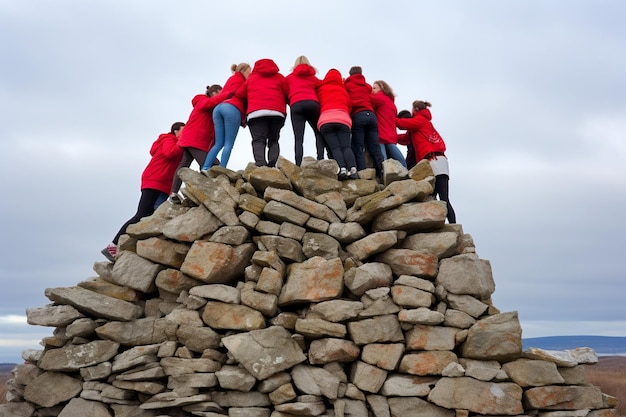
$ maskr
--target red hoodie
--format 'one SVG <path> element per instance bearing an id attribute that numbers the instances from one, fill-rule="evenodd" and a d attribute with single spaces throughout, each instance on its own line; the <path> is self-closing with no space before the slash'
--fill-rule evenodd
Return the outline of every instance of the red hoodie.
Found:
<path id="1" fill-rule="evenodd" d="M 319 101 L 315 90 L 320 82 L 316 75 L 316 70 L 311 65 L 305 64 L 300 64 L 295 67 L 291 73 L 286 76 L 287 83 L 289 88 L 288 98 L 290 106 L 301 101 L 308 100 Z"/>
<path id="2" fill-rule="evenodd" d="M 287 82 L 284 76 L 279 73 L 279 68 L 272 59 L 261 59 L 255 62 L 253 69 L 243 87 L 239 89 L 234 98 L 239 100 L 243 99 L 247 100 L 247 106 L 246 115 L 259 110 L 270 110 L 277 111 L 286 116 L 286 107 L 288 92 Z"/>
<path id="3" fill-rule="evenodd" d="M 141 189 L 155 189 L 169 194 L 172 184 L 174 175 L 182 157 L 184 151 L 177 144 L 178 139 L 173 133 L 162 133 L 152 145 L 150 152 L 152 158 L 144 170 L 141 177 Z"/>
<path id="4" fill-rule="evenodd" d="M 361 74 L 352 74 L 345 81 L 345 86 L 352 101 L 352 115 L 353 115 L 361 111 L 374 111 L 371 101 L 372 87 L 365 81 L 365 77 Z"/>
<path id="5" fill-rule="evenodd" d="M 350 117 L 351 101 L 343 82 L 340 72 L 335 69 L 330 69 L 320 84 L 317 89 L 317 94 L 319 98 L 320 106 L 320 117 L 318 121 L 318 128 L 327 123 L 343 123 L 350 127 L 352 123 Z"/>
<path id="6" fill-rule="evenodd" d="M 193 147 L 207 152 L 215 141 L 215 135 L 212 114 L 213 108 L 228 96 L 223 91 L 214 97 L 210 97 L 205 94 L 196 95 L 192 100 L 193 109 L 179 140 L 178 146 L 183 147 Z"/>
<path id="7" fill-rule="evenodd" d="M 397 127 L 404 130 L 408 130 L 410 136 L 415 150 L 417 161 L 424 159 L 425 155 L 432 152 L 445 152 L 446 148 L 444 140 L 439 134 L 431 122 L 432 116 L 430 110 L 426 108 L 413 113 L 413 118 L 397 118 L 396 123 Z"/>
<path id="8" fill-rule="evenodd" d="M 394 98 L 389 96 L 382 91 L 380 91 L 371 95 L 371 100 L 377 120 L 378 128 L 379 143 L 384 144 L 397 144 L 397 136 L 396 123 L 397 109 L 394 102 Z"/>

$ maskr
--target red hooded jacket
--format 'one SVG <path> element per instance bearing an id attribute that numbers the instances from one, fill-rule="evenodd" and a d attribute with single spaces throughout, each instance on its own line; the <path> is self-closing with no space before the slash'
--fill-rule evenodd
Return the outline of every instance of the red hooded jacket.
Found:
<path id="1" fill-rule="evenodd" d="M 446 146 L 443 139 L 434 127 L 431 121 L 432 117 L 430 110 L 426 108 L 416 112 L 414 110 L 412 118 L 397 118 L 396 123 L 397 127 L 404 130 L 408 130 L 410 136 L 415 150 L 417 161 L 424 159 L 425 155 L 432 152 L 445 152 Z"/>
<path id="2" fill-rule="evenodd" d="M 361 111 L 374 111 L 371 101 L 372 87 L 365 81 L 365 77 L 361 74 L 352 74 L 345 81 L 345 86 L 352 101 L 352 115 L 353 115 Z"/>
<path id="3" fill-rule="evenodd" d="M 246 79 L 241 72 L 235 72 L 226 82 L 222 91 L 228 95 L 232 95 L 232 97 L 225 100 L 224 102 L 231 104 L 237 108 L 240 112 L 242 119 L 242 126 L 245 122 L 246 106 L 246 101 L 242 98 L 237 98 L 236 94 L 239 90 L 243 89 L 246 81 Z"/>
<path id="4" fill-rule="evenodd" d="M 351 101 L 343 82 L 342 77 L 339 71 L 335 69 L 330 69 L 318 87 L 317 92 L 320 104 L 320 117 L 318 121 L 318 128 L 327 123 L 342 123 L 351 127 L 350 108 L 351 110 Z"/>
<path id="5" fill-rule="evenodd" d="M 291 73 L 286 76 L 287 83 L 289 88 L 288 98 L 290 106 L 301 101 L 308 100 L 319 101 L 316 92 L 316 87 L 320 84 L 320 80 L 316 75 L 316 70 L 311 65 L 305 64 L 300 64 L 295 67 Z"/>
<path id="6" fill-rule="evenodd" d="M 228 96 L 223 91 L 214 97 L 210 97 L 205 94 L 196 95 L 192 100 L 193 109 L 179 140 L 178 146 L 183 147 L 193 147 L 207 152 L 213 145 L 215 141 L 214 122 L 213 124 L 212 114 L 213 108 Z"/>
<path id="7" fill-rule="evenodd" d="M 259 110 L 270 110 L 277 111 L 286 116 L 286 107 L 288 92 L 288 86 L 285 77 L 279 73 L 279 69 L 273 60 L 265 58 L 255 62 L 253 69 L 250 74 L 243 87 L 238 90 L 234 98 L 238 100 L 247 100 L 247 106 L 246 115 Z"/>
<path id="8" fill-rule="evenodd" d="M 183 155 L 183 149 L 179 147 L 177 143 L 178 139 L 173 133 L 162 133 L 152 145 L 150 152 L 152 158 L 144 170 L 141 177 L 141 189 L 155 189 L 169 194 L 172 184 L 174 175 Z"/>
<path id="9" fill-rule="evenodd" d="M 380 91 L 371 95 L 371 100 L 377 120 L 379 143 L 384 144 L 397 144 L 397 136 L 396 123 L 397 109 L 394 102 L 394 98 L 389 96 L 382 91 Z"/>

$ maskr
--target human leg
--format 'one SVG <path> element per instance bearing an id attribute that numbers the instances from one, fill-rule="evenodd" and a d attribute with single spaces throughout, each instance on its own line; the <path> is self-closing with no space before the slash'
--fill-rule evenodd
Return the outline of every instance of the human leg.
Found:
<path id="1" fill-rule="evenodd" d="M 256 166 L 266 166 L 268 165 L 265 154 L 266 154 L 266 147 L 269 130 L 266 122 L 263 117 L 259 117 L 248 120 L 248 125 L 252 139 L 252 150 Z"/>
<path id="2" fill-rule="evenodd" d="M 117 245 L 121 235 L 125 233 L 128 226 L 138 222 L 141 218 L 149 216 L 154 213 L 154 206 L 161 192 L 161 191 L 153 189 L 141 189 L 141 195 L 135 215 L 123 225 L 115 236 L 112 242 Z"/>
<path id="3" fill-rule="evenodd" d="M 448 223 L 452 224 L 456 223 L 456 216 L 453 208 L 449 200 L 449 176 L 445 174 L 436 175 L 435 180 L 435 187 L 434 194 L 438 195 L 439 199 L 446 202 L 447 209 L 447 213 Z"/>
<path id="4" fill-rule="evenodd" d="M 337 134 L 340 146 L 344 161 L 344 167 L 348 170 L 355 168 L 356 173 L 356 161 L 351 145 L 351 131 L 349 127 L 340 123 L 337 129 Z"/>
<path id="5" fill-rule="evenodd" d="M 346 167 L 344 158 L 343 157 L 343 153 L 341 149 L 340 142 L 337 130 L 340 124 L 336 123 L 327 123 L 321 126 L 320 131 L 329 148 L 330 148 L 333 155 L 333 159 L 338 163 L 339 167 Z"/>
<path id="6" fill-rule="evenodd" d="M 411 142 L 407 146 L 407 155 L 405 160 L 407 165 L 408 170 L 412 168 L 416 165 L 416 161 L 415 150 Z"/>
<path id="7" fill-rule="evenodd" d="M 213 145 L 210 149 L 205 160 L 201 166 L 201 171 L 205 171 L 209 169 L 212 165 L 214 160 L 219 152 L 219 151 L 223 149 L 225 141 L 225 137 L 224 118 L 221 109 L 223 107 L 223 103 L 219 103 L 214 109 L 212 115 L 214 125 L 215 137 L 215 141 Z M 222 160 L 224 159 L 222 155 Z"/>
<path id="8" fill-rule="evenodd" d="M 359 112 L 352 116 L 352 132 L 351 145 L 356 162 L 357 169 L 361 170 L 366 168 L 366 163 L 364 154 L 365 150 L 365 126 L 367 122 L 367 117 L 366 112 Z"/>
<path id="9" fill-rule="evenodd" d="M 294 135 L 294 156 L 295 162 L 298 166 L 301 165 L 303 154 L 303 145 L 305 125 L 306 124 L 305 105 L 303 101 L 292 104 L 291 109 L 291 122 Z"/>
<path id="10" fill-rule="evenodd" d="M 226 103 L 222 112 L 224 116 L 225 142 L 220 165 L 226 167 L 230 157 L 241 123 L 241 114 L 237 107 Z"/>
<path id="11" fill-rule="evenodd" d="M 173 182 L 171 190 L 171 194 L 176 194 L 179 190 L 182 185 L 182 181 L 178 175 L 178 171 L 183 167 L 189 167 L 195 158 L 193 156 L 189 150 L 192 148 L 185 147 L 184 149 L 182 158 L 176 171 L 177 171 L 173 178 Z"/>
<path id="12" fill-rule="evenodd" d="M 366 113 L 366 122 L 364 126 L 364 141 L 365 147 L 375 162 L 377 172 L 382 176 L 382 164 L 384 160 L 379 144 L 378 133 L 378 125 L 375 114 L 368 111 L 360 113 Z"/>
<path id="13" fill-rule="evenodd" d="M 284 117 L 276 116 L 267 116 L 268 130 L 268 165 L 271 167 L 275 167 L 280 154 L 280 144 L 279 146 L 280 131 L 284 125 L 285 120 Z"/>
<path id="14" fill-rule="evenodd" d="M 387 159 L 387 157 L 394 159 L 398 161 L 405 167 L 407 167 L 406 161 L 404 157 L 398 147 L 394 144 L 386 144 L 384 145 L 385 151 L 386 151 L 384 155 L 386 157 L 383 159 Z"/>
<path id="15" fill-rule="evenodd" d="M 387 159 L 386 146 L 385 144 L 380 144 L 380 149 L 384 159 L 385 160 Z"/>

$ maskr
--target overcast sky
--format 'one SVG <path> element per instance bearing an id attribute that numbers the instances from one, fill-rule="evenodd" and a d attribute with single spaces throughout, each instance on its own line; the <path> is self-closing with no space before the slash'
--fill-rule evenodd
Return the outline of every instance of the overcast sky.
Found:
<path id="1" fill-rule="evenodd" d="M 493 302 L 502 311 L 518 311 L 524 336 L 580 335 L 626 336 L 625 281 L 626 177 L 626 3 L 621 0 L 559 0 L 343 1 L 161 1 L 4 0 L 0 2 L 0 125 L 2 129 L 0 160 L 2 243 L 0 254 L 0 362 L 19 362 L 22 349 L 37 348 L 42 337 L 52 335 L 52 328 L 25 325 L 25 309 L 46 306 L 45 288 L 71 286 L 94 276 L 93 263 L 106 260 L 99 253 L 121 225 L 134 214 L 139 197 L 140 174 L 149 160 L 149 145 L 175 121 L 187 121 L 193 96 L 204 92 L 206 85 L 226 82 L 231 64 L 272 57 L 286 76 L 298 55 L 307 55 L 322 77 L 333 66 L 346 75 L 350 66 L 361 65 L 368 81 L 383 79 L 395 89 L 397 108 L 408 108 L 415 98 L 432 101 L 433 122 L 447 143 L 451 174 L 450 197 L 465 232 L 473 236 L 479 257 L 491 261 L 496 287 Z M 248 129 L 240 131 L 228 168 L 241 169 L 252 159 Z M 281 133 L 281 155 L 293 161 L 291 125 L 287 123 Z M 305 154 L 314 155 L 312 132 L 307 129 Z"/>

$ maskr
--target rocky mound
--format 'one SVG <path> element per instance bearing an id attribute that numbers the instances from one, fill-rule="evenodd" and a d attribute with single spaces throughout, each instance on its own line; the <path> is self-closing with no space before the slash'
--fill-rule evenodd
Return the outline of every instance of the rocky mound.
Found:
<path id="1" fill-rule="evenodd" d="M 568 352 L 522 351 L 521 329 L 516 312 L 501 313 L 490 301 L 495 288 L 489 261 L 478 258 L 471 237 L 458 225 L 445 225 L 446 205 L 429 197 L 435 180 L 427 162 L 408 171 L 392 160 L 386 161 L 381 185 L 371 169 L 363 171 L 359 180 L 337 181 L 335 161 L 305 159 L 301 168 L 282 158 L 276 168 L 249 166 L 243 173 L 215 167 L 205 175 L 189 169 L 181 169 L 187 199 L 178 205 L 164 204 L 153 215 L 128 228 L 115 263 L 99 262 L 93 266 L 98 276 L 69 287 L 44 290 L 52 304 L 27 310 L 29 324 L 55 327 L 53 335 L 42 340 L 43 350 L 23 352 L 25 363 L 14 368 L 6 405 L 0 406 L 0 416 L 119 417 L 193 416 L 272 417 L 309 416 L 442 417 L 523 415 L 592 417 L 615 416 L 615 399 L 586 383 L 583 364 L 598 362 L 594 351 L 583 348 Z"/>

